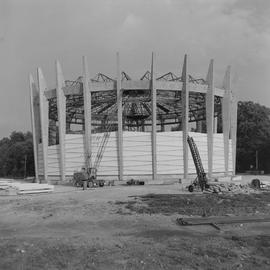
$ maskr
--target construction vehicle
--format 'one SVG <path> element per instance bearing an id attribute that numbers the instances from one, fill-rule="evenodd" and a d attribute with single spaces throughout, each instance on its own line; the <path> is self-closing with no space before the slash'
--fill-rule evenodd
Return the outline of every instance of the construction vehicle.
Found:
<path id="1" fill-rule="evenodd" d="M 188 186 L 188 190 L 191 192 L 193 192 L 195 188 L 200 189 L 203 191 L 204 190 L 208 187 L 208 183 L 207 185 L 208 180 L 205 173 L 202 163 L 198 149 L 192 137 L 188 136 L 187 140 L 192 156 L 196 170 L 197 176 L 196 178 L 191 185 Z"/>
<path id="2" fill-rule="evenodd" d="M 97 180 L 96 175 L 94 168 L 90 168 L 86 170 L 87 169 L 83 168 L 78 172 L 74 172 L 73 176 L 74 186 L 79 187 L 83 187 L 83 189 L 86 189 L 88 187 L 92 188 L 93 187 L 103 187 L 105 183 L 105 181 L 103 180 Z"/>
<path id="3" fill-rule="evenodd" d="M 101 162 L 107 143 L 110 136 L 110 132 L 112 128 L 112 124 L 110 123 L 109 122 L 109 118 L 105 123 L 106 129 L 102 136 L 101 141 L 99 144 L 97 152 L 93 166 L 88 166 L 90 167 L 86 168 L 83 167 L 81 171 L 79 172 L 75 172 L 73 175 L 73 180 L 74 185 L 78 187 L 82 187 L 85 189 L 88 187 L 103 187 L 106 181 L 102 180 L 98 180 L 97 177 L 97 171 Z M 91 156 L 88 156 L 88 159 L 91 160 Z"/>

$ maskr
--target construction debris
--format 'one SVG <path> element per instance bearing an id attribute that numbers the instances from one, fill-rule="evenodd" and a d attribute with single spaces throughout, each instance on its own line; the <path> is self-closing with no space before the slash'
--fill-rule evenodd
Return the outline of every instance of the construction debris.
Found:
<path id="1" fill-rule="evenodd" d="M 131 179 L 127 181 L 127 185 L 143 185 L 146 183 L 144 181 Z"/>
<path id="2" fill-rule="evenodd" d="M 248 182 L 247 184 L 231 182 L 217 182 L 219 181 L 213 182 L 208 182 L 207 187 L 204 192 L 207 193 L 223 193 L 227 192 L 236 193 L 249 193 L 254 192 L 265 189 L 267 190 L 270 189 L 270 186 L 268 186 L 263 183 L 258 179 L 253 179 L 250 184 Z"/>

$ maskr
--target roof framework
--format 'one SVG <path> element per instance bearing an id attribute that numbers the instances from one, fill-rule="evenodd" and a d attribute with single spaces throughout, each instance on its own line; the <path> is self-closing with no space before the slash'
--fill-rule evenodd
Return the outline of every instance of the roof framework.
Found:
<path id="1" fill-rule="evenodd" d="M 131 129 L 137 129 L 141 126 L 151 125 L 151 91 L 148 89 L 131 90 L 123 89 L 123 120 L 124 128 Z M 180 124 L 182 116 L 181 105 L 182 104 L 181 91 L 167 89 L 166 91 L 162 90 L 157 90 L 157 125 L 161 125 Z M 93 91 L 91 95 L 92 104 L 91 108 L 92 112 L 92 126 L 100 126 L 105 121 L 117 122 L 117 115 L 116 90 L 109 90 L 105 91 Z M 73 124 L 84 125 L 84 111 L 83 96 L 80 90 L 82 87 L 82 78 L 80 77 L 74 81 L 65 81 L 66 89 L 78 89 L 72 93 L 66 95 L 66 119 L 67 125 Z M 194 92 L 191 88 L 189 96 L 189 122 L 205 121 L 206 117 L 206 93 Z M 91 79 L 91 82 L 97 85 L 102 84 L 115 84 L 116 80 L 102 73 L 98 73 L 95 77 Z M 58 121 L 56 97 L 49 97 L 49 119 Z M 182 77 L 169 72 L 155 79 L 156 81 L 173 82 L 182 82 Z M 214 103 L 215 117 L 221 117 L 221 106 L 222 96 L 215 95 Z M 189 74 L 189 82 L 196 85 L 207 86 L 205 79 L 196 79 Z M 151 81 L 151 73 L 147 70 L 139 81 Z M 122 82 L 133 80 L 126 72 L 122 72 L 121 75 Z"/>

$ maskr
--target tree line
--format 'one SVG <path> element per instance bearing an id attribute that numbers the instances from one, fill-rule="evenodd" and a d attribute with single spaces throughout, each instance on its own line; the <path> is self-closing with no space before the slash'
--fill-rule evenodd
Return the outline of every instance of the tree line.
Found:
<path id="1" fill-rule="evenodd" d="M 270 109 L 257 103 L 252 102 L 239 102 L 238 107 L 237 145 L 236 164 L 236 168 L 237 172 L 243 172 L 252 168 L 265 171 L 265 173 L 270 173 Z M 11 135 L 0 140 L 0 177 L 15 177 L 22 178 L 34 176 L 34 163 L 33 146 L 32 133 L 30 132 L 23 133 L 14 131 Z"/>
<path id="2" fill-rule="evenodd" d="M 24 132 L 19 132 L 13 131 L 11 135 L 0 140 L 0 177 L 13 177 L 24 178 L 30 176 L 34 176 L 34 161 L 33 146 L 32 133 L 30 132 L 22 133 Z"/>
<path id="3" fill-rule="evenodd" d="M 243 172 L 252 168 L 265 171 L 265 173 L 270 173 L 270 109 L 257 103 L 255 103 L 248 101 L 250 102 L 238 102 L 237 136 L 236 168 L 238 172 Z"/>

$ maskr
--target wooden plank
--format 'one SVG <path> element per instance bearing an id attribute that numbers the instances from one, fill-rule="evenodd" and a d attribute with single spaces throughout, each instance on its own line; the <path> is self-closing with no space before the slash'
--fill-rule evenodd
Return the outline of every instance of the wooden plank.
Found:
<path id="1" fill-rule="evenodd" d="M 117 67 L 117 110 L 118 130 L 117 135 L 118 155 L 118 162 L 119 180 L 122 181 L 123 179 L 123 132 L 122 113 L 122 91 L 121 80 L 120 61 L 120 57 L 118 52 L 116 57 Z"/>
<path id="2" fill-rule="evenodd" d="M 89 88 L 89 84 L 90 80 L 89 73 L 88 65 L 86 56 L 84 56 L 83 59 L 83 87 L 84 107 L 84 126 L 85 132 L 84 136 L 85 146 L 85 162 L 86 168 L 90 168 L 92 163 L 91 160 L 92 156 L 92 152 L 91 145 L 92 145 L 91 140 L 91 130 L 92 126 L 91 115 L 91 88 Z"/>
<path id="3" fill-rule="evenodd" d="M 229 144 L 230 124 L 230 112 L 231 114 L 230 105 L 231 95 L 230 91 L 231 87 L 231 68 L 232 67 L 228 66 L 224 78 L 223 85 L 225 92 L 225 93 L 222 100 L 222 129 L 223 133 L 224 149 L 224 165 L 225 175 L 229 175 Z"/>
<path id="4" fill-rule="evenodd" d="M 65 182 L 65 144 L 66 124 L 66 98 L 62 88 L 65 86 L 65 82 L 61 66 L 59 62 L 60 61 L 56 61 L 56 82 L 57 88 L 56 86 L 57 92 L 57 102 L 58 122 L 59 133 L 60 159 L 60 172 L 61 180 Z"/>
<path id="5" fill-rule="evenodd" d="M 42 145 L 43 165 L 43 176 L 45 181 L 47 181 L 48 177 L 47 170 L 47 159 L 48 139 L 48 124 L 49 120 L 48 113 L 48 108 L 49 106 L 48 101 L 45 95 L 45 93 L 47 90 L 47 85 L 42 71 L 41 68 L 38 68 L 37 71 L 38 84 L 39 92 L 39 100 L 40 112 L 41 132 Z"/>
<path id="6" fill-rule="evenodd" d="M 184 179 L 188 179 L 188 150 L 189 152 L 187 140 L 188 137 L 189 127 L 189 81 L 187 69 L 187 55 L 185 55 L 184 60 L 182 71 L 182 79 L 183 83 L 182 94 L 182 130 L 183 150 L 184 170 Z"/>
<path id="7" fill-rule="evenodd" d="M 29 77 L 30 95 L 30 106 L 31 118 L 31 122 L 33 138 L 34 161 L 35 171 L 35 181 L 38 182 L 38 170 L 39 172 L 38 165 L 38 144 L 40 136 L 39 128 L 40 126 L 39 108 L 37 103 L 36 102 L 36 98 L 38 98 L 38 94 L 37 87 L 35 83 L 32 75 L 30 73 Z"/>
<path id="8" fill-rule="evenodd" d="M 227 224 L 246 223 L 266 222 L 270 222 L 270 216 L 237 216 L 233 217 L 212 217 L 192 218 L 181 218 L 177 219 L 178 224 L 185 226 L 201 225 L 220 224 Z"/>
<path id="9" fill-rule="evenodd" d="M 206 113 L 207 131 L 207 135 L 208 155 L 208 177 L 210 178 L 212 177 L 213 165 L 213 134 L 214 114 L 214 82 L 213 65 L 214 63 L 213 58 L 210 62 L 207 76 L 206 81 L 208 85 L 208 89 L 206 95 Z"/>
<path id="10" fill-rule="evenodd" d="M 157 122 L 156 118 L 157 108 L 157 99 L 156 80 L 155 60 L 155 55 L 153 51 L 152 53 L 151 66 L 151 101 L 152 121 L 152 135 L 151 139 L 152 145 L 152 179 L 155 180 L 157 179 L 157 153 L 156 132 L 157 134 L 156 128 Z"/>
<path id="11" fill-rule="evenodd" d="M 35 194 L 50 193 L 54 191 L 52 190 L 33 190 L 29 191 L 18 191 L 17 194 L 20 195 Z"/>
<path id="12" fill-rule="evenodd" d="M 26 190 L 37 190 L 50 189 L 54 189 L 54 186 L 53 185 L 45 184 L 39 184 L 35 183 L 37 184 L 31 183 L 11 183 L 10 182 L 9 187 L 11 187 L 21 190 L 21 191 Z"/>

